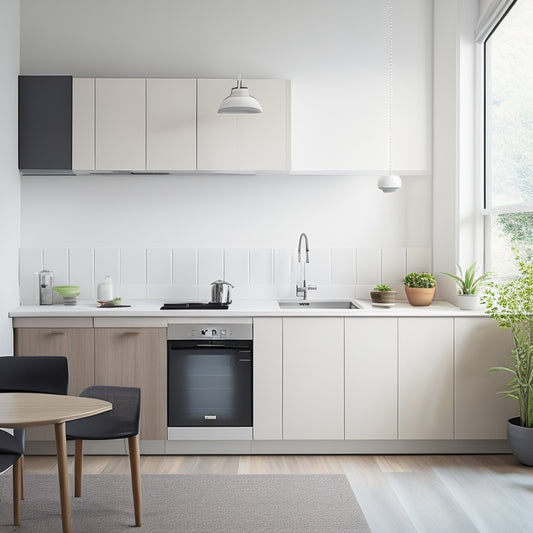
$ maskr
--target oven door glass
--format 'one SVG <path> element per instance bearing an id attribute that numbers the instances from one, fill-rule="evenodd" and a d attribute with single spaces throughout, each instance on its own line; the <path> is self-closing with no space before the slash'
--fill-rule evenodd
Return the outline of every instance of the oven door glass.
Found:
<path id="1" fill-rule="evenodd" d="M 237 346 L 217 345 L 195 345 L 186 341 L 169 341 L 168 364 L 168 427 L 243 427 L 252 426 L 252 358 L 251 343 L 241 343 Z"/>

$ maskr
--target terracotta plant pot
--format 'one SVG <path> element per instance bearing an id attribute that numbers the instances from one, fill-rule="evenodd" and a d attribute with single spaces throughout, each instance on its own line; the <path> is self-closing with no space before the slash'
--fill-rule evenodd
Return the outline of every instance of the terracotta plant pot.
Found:
<path id="1" fill-rule="evenodd" d="M 436 287 L 428 288 L 417 288 L 405 286 L 405 291 L 409 304 L 413 306 L 426 306 L 430 305 L 434 297 Z"/>
<path id="2" fill-rule="evenodd" d="M 397 291 L 390 290 L 392 291 L 371 291 L 370 294 L 372 303 L 389 304 L 394 304 L 396 300 L 396 295 Z"/>

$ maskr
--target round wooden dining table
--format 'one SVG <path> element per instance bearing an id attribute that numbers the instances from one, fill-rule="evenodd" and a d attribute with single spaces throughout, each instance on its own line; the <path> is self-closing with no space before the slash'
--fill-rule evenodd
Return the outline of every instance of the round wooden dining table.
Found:
<path id="1" fill-rule="evenodd" d="M 5 392 L 0 394 L 0 427 L 15 428 L 54 424 L 55 430 L 61 507 L 62 529 L 63 533 L 72 533 L 70 498 L 68 484 L 67 453 L 65 422 L 102 413 L 112 409 L 112 404 L 106 401 L 93 398 L 74 396 L 36 393 L 11 393 Z"/>

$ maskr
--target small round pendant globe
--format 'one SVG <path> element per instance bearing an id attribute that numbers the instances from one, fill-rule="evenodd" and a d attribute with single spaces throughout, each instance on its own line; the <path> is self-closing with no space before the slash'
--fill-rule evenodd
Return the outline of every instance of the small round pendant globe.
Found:
<path id="1" fill-rule="evenodd" d="M 378 188 L 384 192 L 384 193 L 388 193 L 395 192 L 401 188 L 402 182 L 400 176 L 392 174 L 381 176 L 378 180 Z"/>

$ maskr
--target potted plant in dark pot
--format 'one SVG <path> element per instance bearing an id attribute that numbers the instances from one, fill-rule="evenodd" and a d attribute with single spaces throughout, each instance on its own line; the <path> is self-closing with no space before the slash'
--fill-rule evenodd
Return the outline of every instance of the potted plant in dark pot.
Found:
<path id="1" fill-rule="evenodd" d="M 460 309 L 467 310 L 473 310 L 477 308 L 479 301 L 479 290 L 487 280 L 491 274 L 488 272 L 476 277 L 476 274 L 478 269 L 475 262 L 467 268 L 463 274 L 461 267 L 457 264 L 458 275 L 445 272 L 443 274 L 452 278 L 455 280 L 458 287 L 458 294 L 457 296 Z"/>
<path id="2" fill-rule="evenodd" d="M 533 467 L 533 308 L 533 264 L 522 257 L 516 251 L 516 259 L 519 275 L 507 281 L 501 282 L 494 280 L 487 282 L 485 290 L 481 298 L 481 303 L 485 305 L 486 313 L 498 322 L 499 327 L 511 330 L 514 347 L 511 352 L 507 366 L 492 367 L 491 371 L 501 370 L 510 373 L 512 377 L 502 394 L 518 400 L 519 406 L 519 416 L 509 419 L 507 425 L 508 442 L 514 454 L 521 463 Z"/>
<path id="3" fill-rule="evenodd" d="M 389 286 L 385 284 L 377 284 L 374 288 L 370 293 L 372 303 L 375 305 L 390 306 L 395 305 L 396 295 L 397 291 L 394 290 Z"/>
<path id="4" fill-rule="evenodd" d="M 413 306 L 426 306 L 430 305 L 434 297 L 436 284 L 434 276 L 429 273 L 417 273 L 413 272 L 406 275 L 403 281 L 405 287 L 405 291 L 409 304 Z"/>

